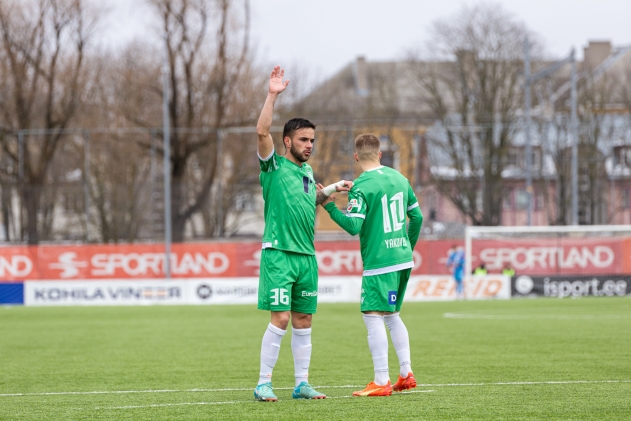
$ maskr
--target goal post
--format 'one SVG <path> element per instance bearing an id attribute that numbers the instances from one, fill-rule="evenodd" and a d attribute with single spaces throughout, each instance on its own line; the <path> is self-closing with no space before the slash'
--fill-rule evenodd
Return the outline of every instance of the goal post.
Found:
<path id="1" fill-rule="evenodd" d="M 505 265 L 510 265 L 518 275 L 539 276 L 571 276 L 622 275 L 631 274 L 631 225 L 594 225 L 592 226 L 468 226 L 465 230 L 465 262 L 466 278 L 470 277 L 474 268 L 483 262 L 491 274 L 501 272 Z"/>

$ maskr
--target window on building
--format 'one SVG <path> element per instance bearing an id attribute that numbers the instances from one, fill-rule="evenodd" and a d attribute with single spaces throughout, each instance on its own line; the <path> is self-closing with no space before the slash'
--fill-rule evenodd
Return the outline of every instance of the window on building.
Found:
<path id="1" fill-rule="evenodd" d="M 395 164 L 395 159 L 394 152 L 392 151 L 382 151 L 381 164 L 388 167 L 393 168 L 394 168 Z"/>
<path id="2" fill-rule="evenodd" d="M 545 208 L 545 199 L 544 192 L 542 191 L 535 190 L 534 203 L 534 209 L 537 210 L 541 210 Z"/>
<path id="3" fill-rule="evenodd" d="M 631 207 L 631 189 L 626 188 L 622 192 L 622 207 L 626 208 L 627 209 Z"/>
<path id="4" fill-rule="evenodd" d="M 506 159 L 507 160 L 506 162 L 507 166 L 523 167 L 522 166 L 522 149 L 513 148 L 508 151 Z"/>
<path id="5" fill-rule="evenodd" d="M 507 211 L 514 209 L 513 208 L 513 198 L 512 191 L 510 190 L 506 190 L 503 195 L 503 209 Z"/>
<path id="6" fill-rule="evenodd" d="M 532 150 L 532 154 L 533 152 L 532 159 L 533 170 L 538 171 L 541 169 L 542 163 L 542 153 L 541 149 L 537 148 L 536 148 Z"/>
<path id="7" fill-rule="evenodd" d="M 508 152 L 506 156 L 506 165 L 510 167 L 511 166 L 519 168 L 526 168 L 527 159 L 526 154 L 525 148 L 511 148 Z M 542 166 L 542 150 L 539 148 L 532 148 L 532 169 L 536 171 L 540 170 Z"/>
<path id="8" fill-rule="evenodd" d="M 622 156 L 621 160 L 625 166 L 631 166 L 631 148 L 626 147 L 621 149 Z"/>
<path id="9" fill-rule="evenodd" d="M 527 192 L 525 188 L 519 188 L 521 189 L 516 189 L 514 193 L 514 205 L 516 210 L 526 210 L 528 205 L 528 196 Z"/>

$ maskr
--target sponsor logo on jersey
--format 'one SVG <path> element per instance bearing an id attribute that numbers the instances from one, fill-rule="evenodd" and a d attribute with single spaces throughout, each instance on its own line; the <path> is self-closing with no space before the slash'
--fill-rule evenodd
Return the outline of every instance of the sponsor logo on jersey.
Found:
<path id="1" fill-rule="evenodd" d="M 388 291 L 388 304 L 391 305 L 396 305 L 397 299 L 397 291 Z"/>
<path id="2" fill-rule="evenodd" d="M 349 203 L 348 204 L 347 211 L 351 213 L 352 209 L 357 208 L 357 212 L 358 211 L 361 209 L 362 201 L 357 199 L 350 199 Z"/>
<path id="3" fill-rule="evenodd" d="M 302 296 L 305 297 L 314 297 L 318 295 L 318 292 L 316 291 L 309 292 L 307 291 L 302 291 Z"/>

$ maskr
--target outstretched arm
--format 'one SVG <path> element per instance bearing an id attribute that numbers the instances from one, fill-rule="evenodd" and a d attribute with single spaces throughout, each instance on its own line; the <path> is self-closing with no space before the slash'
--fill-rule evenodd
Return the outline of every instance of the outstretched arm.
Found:
<path id="1" fill-rule="evenodd" d="M 279 66 L 275 66 L 270 76 L 268 94 L 257 124 L 258 146 L 257 148 L 259 156 L 264 159 L 268 157 L 272 152 L 274 148 L 273 140 L 270 133 L 272 122 L 274 106 L 278 95 L 283 92 L 289 83 L 289 79 L 283 82 L 284 70 Z"/>
<path id="2" fill-rule="evenodd" d="M 360 218 L 352 218 L 348 217 L 341 212 L 339 210 L 335 204 L 335 194 L 328 195 L 330 196 L 325 196 L 322 205 L 329 214 L 332 220 L 344 230 L 353 236 L 358 234 L 361 229 L 364 220 Z M 324 187 L 318 183 L 318 187 L 321 191 Z"/>
<path id="3" fill-rule="evenodd" d="M 348 233 L 353 236 L 358 234 L 361 230 L 364 220 L 360 218 L 349 217 L 341 212 L 337 207 L 333 201 L 327 201 L 323 206 L 330 216 L 333 221 Z M 330 196 L 333 200 L 334 200 L 334 196 Z"/>
<path id="4" fill-rule="evenodd" d="M 326 187 L 319 183 L 317 184 L 316 199 L 316 206 L 321 204 L 324 206 L 323 202 L 335 192 L 347 192 L 352 188 L 354 183 L 351 181 L 341 180 L 336 183 L 330 185 Z M 332 195 L 332 201 L 335 202 L 335 197 Z"/>

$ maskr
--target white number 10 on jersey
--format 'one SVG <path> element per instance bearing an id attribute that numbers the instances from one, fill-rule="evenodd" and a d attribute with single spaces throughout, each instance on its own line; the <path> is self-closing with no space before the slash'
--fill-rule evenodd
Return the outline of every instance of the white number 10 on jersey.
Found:
<path id="1" fill-rule="evenodd" d="M 388 208 L 388 200 L 387 195 L 384 195 L 381 200 L 382 204 L 382 213 L 383 217 L 384 233 L 400 231 L 405 224 L 405 213 L 403 199 L 403 193 L 399 192 L 390 198 L 390 203 Z"/>

